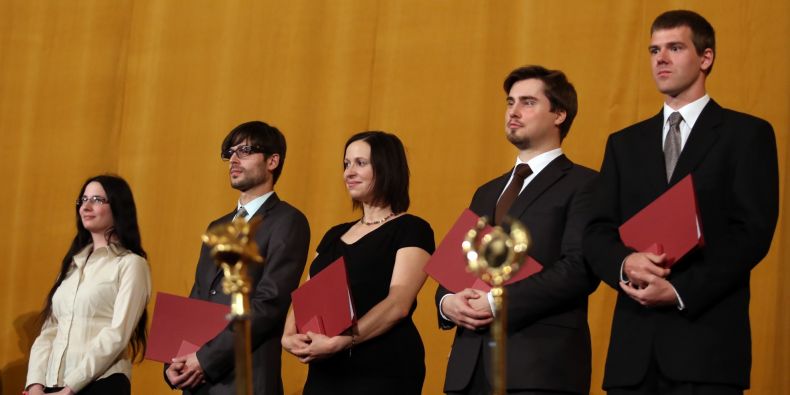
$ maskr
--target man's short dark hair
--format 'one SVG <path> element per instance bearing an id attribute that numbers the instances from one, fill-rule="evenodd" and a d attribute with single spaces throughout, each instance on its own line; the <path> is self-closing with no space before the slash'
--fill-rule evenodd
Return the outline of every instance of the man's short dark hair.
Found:
<path id="1" fill-rule="evenodd" d="M 389 204 L 394 214 L 406 212 L 410 204 L 409 191 L 409 180 L 410 174 L 403 144 L 396 135 L 380 131 L 366 131 L 352 135 L 345 144 L 344 154 L 349 145 L 356 141 L 363 141 L 369 144 L 371 153 L 370 158 L 373 169 L 374 180 L 373 187 L 373 201 L 380 204 Z M 355 201 L 353 203 L 355 208 L 359 207 L 362 203 Z"/>
<path id="2" fill-rule="evenodd" d="M 221 152 L 225 152 L 230 148 L 247 140 L 249 145 L 258 147 L 264 153 L 264 158 L 268 159 L 272 154 L 279 154 L 279 162 L 278 167 L 273 170 L 273 184 L 276 184 L 284 166 L 286 151 L 286 141 L 284 135 L 275 127 L 261 121 L 250 121 L 239 125 L 232 130 L 225 138 L 222 143 Z"/>
<path id="3" fill-rule="evenodd" d="M 698 55 L 702 55 L 706 49 L 710 48 L 715 56 L 715 31 L 711 24 L 703 17 L 695 12 L 687 10 L 671 10 L 663 13 L 656 18 L 651 27 L 651 35 L 659 30 L 671 29 L 684 26 L 689 27 L 692 34 L 692 41 Z M 713 61 L 710 66 L 704 73 L 708 74 L 712 71 Z"/>
<path id="4" fill-rule="evenodd" d="M 550 70 L 538 65 L 528 65 L 513 70 L 506 78 L 504 82 L 504 90 L 506 94 L 509 94 L 512 87 L 516 82 L 529 79 L 537 79 L 543 82 L 544 86 L 544 93 L 549 100 L 551 106 L 550 110 L 556 113 L 562 111 L 566 113 L 565 121 L 559 125 L 560 131 L 560 142 L 564 139 L 569 131 L 578 109 L 577 94 L 575 88 L 568 80 L 566 76 L 562 71 L 556 70 Z"/>

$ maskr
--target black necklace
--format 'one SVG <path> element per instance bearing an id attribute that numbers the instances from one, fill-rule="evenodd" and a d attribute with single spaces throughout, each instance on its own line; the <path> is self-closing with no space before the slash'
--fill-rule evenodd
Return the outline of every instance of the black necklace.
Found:
<path id="1" fill-rule="evenodd" d="M 364 219 L 364 215 L 360 220 L 361 223 L 368 226 L 377 225 L 383 223 L 394 216 L 395 215 L 394 211 L 389 214 L 381 219 L 368 222 L 367 223 Z"/>

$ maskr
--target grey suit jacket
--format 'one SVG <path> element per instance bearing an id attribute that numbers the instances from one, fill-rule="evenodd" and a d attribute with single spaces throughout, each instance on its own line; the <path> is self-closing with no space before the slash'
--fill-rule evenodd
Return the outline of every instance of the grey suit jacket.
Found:
<path id="1" fill-rule="evenodd" d="M 283 395 L 281 372 L 281 339 L 286 315 L 291 301 L 290 294 L 297 287 L 306 262 L 310 236 L 309 225 L 304 215 L 294 207 L 279 199 L 276 193 L 270 196 L 254 216 L 262 218 L 254 238 L 264 259 L 264 265 L 251 265 L 247 270 L 253 288 L 250 293 L 252 358 L 253 370 L 253 393 L 257 395 Z M 193 391 L 184 393 L 219 395 L 235 395 L 233 334 L 229 326 L 198 350 L 197 357 L 204 371 L 207 383 Z M 224 276 L 210 256 L 210 248 L 203 244 L 190 297 L 219 303 L 230 304 L 230 296 L 223 293 L 221 284 Z M 212 222 L 209 226 L 231 221 L 235 213 L 232 212 Z"/>

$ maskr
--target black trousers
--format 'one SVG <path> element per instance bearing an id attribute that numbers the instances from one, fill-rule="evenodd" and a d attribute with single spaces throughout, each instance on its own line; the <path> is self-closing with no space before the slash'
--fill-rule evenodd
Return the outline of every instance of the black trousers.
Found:
<path id="1" fill-rule="evenodd" d="M 646 374 L 642 382 L 634 386 L 628 387 L 607 388 L 607 395 L 743 395 L 743 389 L 735 386 L 729 385 L 709 383 L 685 382 L 680 382 L 667 378 L 660 369 L 654 355 L 653 354 Z"/>
<path id="2" fill-rule="evenodd" d="M 109 394 L 118 395 L 131 395 L 131 385 L 127 376 L 121 373 L 116 373 L 102 379 L 100 379 L 89 384 L 76 394 L 83 395 L 105 395 Z M 52 393 L 60 390 L 63 388 L 57 388 L 46 387 L 44 393 Z"/>
<path id="3" fill-rule="evenodd" d="M 446 395 L 490 395 L 493 389 L 484 371 L 482 357 L 482 353 L 479 353 L 473 375 L 468 385 L 464 390 L 456 392 L 447 392 Z M 558 391 L 538 390 L 506 390 L 507 395 L 577 395 L 574 393 L 562 392 Z"/>

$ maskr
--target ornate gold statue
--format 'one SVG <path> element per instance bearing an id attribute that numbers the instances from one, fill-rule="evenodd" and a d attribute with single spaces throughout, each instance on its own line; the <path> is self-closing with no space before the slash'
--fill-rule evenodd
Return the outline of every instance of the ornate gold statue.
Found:
<path id="1" fill-rule="evenodd" d="M 509 227 L 510 234 L 505 233 L 502 227 L 496 225 L 490 233 L 479 237 L 480 232 L 486 227 L 488 221 L 486 217 L 481 217 L 475 227 L 469 230 L 462 244 L 462 248 L 467 258 L 469 271 L 475 274 L 492 287 L 491 291 L 494 301 L 494 310 L 495 316 L 492 328 L 495 344 L 492 355 L 494 371 L 493 395 L 504 395 L 506 391 L 506 330 L 507 326 L 506 299 L 504 283 L 516 273 L 525 259 L 530 242 L 530 237 L 526 228 L 517 220 L 505 217 L 502 224 Z"/>
<path id="2" fill-rule="evenodd" d="M 224 293 L 231 295 L 231 312 L 228 316 L 228 320 L 232 322 L 234 333 L 235 365 L 235 380 L 238 395 L 252 395 L 252 369 L 250 343 L 249 294 L 250 283 L 246 273 L 246 266 L 253 263 L 262 264 L 263 260 L 259 253 L 257 245 L 252 239 L 260 219 L 256 217 L 248 223 L 243 217 L 239 217 L 228 223 L 218 224 L 209 229 L 201 238 L 211 248 L 211 253 L 216 263 L 223 271 L 224 277 L 222 285 Z"/>

